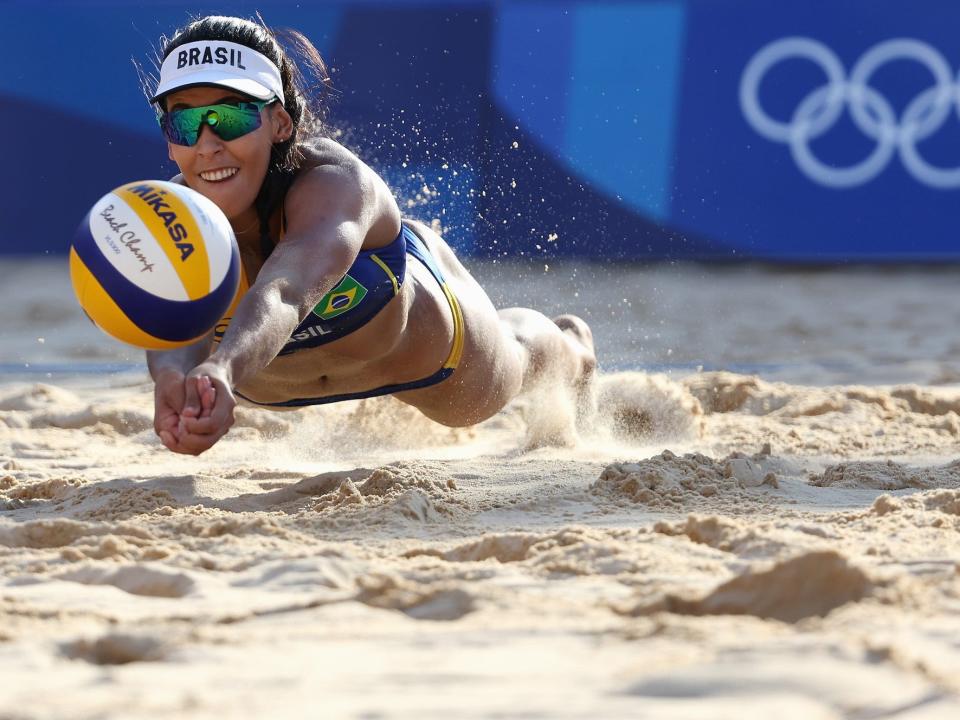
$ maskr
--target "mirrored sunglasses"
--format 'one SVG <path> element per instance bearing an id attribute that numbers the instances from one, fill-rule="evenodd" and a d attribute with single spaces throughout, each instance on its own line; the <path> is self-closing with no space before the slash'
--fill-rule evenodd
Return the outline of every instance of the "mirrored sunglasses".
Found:
<path id="1" fill-rule="evenodd" d="M 205 124 L 218 136 L 225 141 L 233 140 L 254 131 L 262 125 L 261 109 L 277 100 L 274 98 L 266 101 L 243 101 L 232 104 L 219 104 L 190 108 L 177 109 L 160 114 L 158 120 L 164 135 L 172 143 L 184 146 L 192 146 L 197 143 L 202 128 Z"/>

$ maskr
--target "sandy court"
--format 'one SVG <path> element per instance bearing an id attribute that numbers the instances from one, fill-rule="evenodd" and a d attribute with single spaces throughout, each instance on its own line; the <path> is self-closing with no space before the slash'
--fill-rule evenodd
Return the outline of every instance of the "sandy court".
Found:
<path id="1" fill-rule="evenodd" d="M 893 718 L 915 720 L 960 717 L 960 402 L 955 278 L 946 270 L 773 271 L 757 267 L 718 268 L 471 263 L 499 306 L 528 303 L 549 313 L 580 311 L 593 325 L 601 364 L 597 413 L 575 447 L 524 452 L 528 418 L 543 409 L 523 400 L 475 429 L 445 430 L 389 398 L 279 414 L 244 408 L 227 439 L 199 459 L 172 455 L 153 437 L 150 389 L 138 357 L 89 327 L 71 296 L 62 259 L 0 264 L 4 303 L 0 369 L 0 718 L 678 718 Z"/>

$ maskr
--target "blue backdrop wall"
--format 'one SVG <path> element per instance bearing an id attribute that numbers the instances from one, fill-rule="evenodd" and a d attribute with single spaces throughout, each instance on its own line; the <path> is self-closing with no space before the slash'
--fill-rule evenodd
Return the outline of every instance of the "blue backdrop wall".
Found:
<path id="1" fill-rule="evenodd" d="M 312 39 L 335 70 L 331 117 L 341 139 L 384 175 L 411 216 L 438 218 L 459 251 L 479 255 L 590 256 L 636 259 L 939 260 L 960 258 L 952 224 L 960 195 L 960 43 L 960 3 L 931 0 L 807 0 L 792 3 L 746 0 L 383 2 L 49 2 L 0 0 L 1 253 L 63 252 L 75 226 L 96 198 L 125 181 L 174 175 L 131 59 L 147 65 L 160 37 L 197 14 L 262 14 L 268 24 L 298 28 Z"/>

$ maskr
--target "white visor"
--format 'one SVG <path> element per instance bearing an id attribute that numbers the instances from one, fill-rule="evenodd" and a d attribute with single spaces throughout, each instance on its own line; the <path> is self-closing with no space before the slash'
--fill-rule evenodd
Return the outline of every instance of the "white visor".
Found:
<path id="1" fill-rule="evenodd" d="M 249 47 L 235 43 L 223 41 L 197 41 L 177 47 L 165 58 L 161 66 L 160 81 L 150 102 L 156 102 L 172 91 L 200 85 L 210 85 L 232 89 L 260 100 L 267 100 L 275 96 L 283 104 L 285 99 L 279 69 L 270 59 Z"/>

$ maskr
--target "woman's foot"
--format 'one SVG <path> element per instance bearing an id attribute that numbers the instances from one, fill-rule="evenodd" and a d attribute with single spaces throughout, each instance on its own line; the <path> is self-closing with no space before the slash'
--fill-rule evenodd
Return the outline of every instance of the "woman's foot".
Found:
<path id="1" fill-rule="evenodd" d="M 597 363 L 592 331 L 584 320 L 576 315 L 565 314 L 553 318 L 553 322 L 561 329 L 570 342 L 579 360 L 579 369 L 573 383 L 576 400 L 576 419 L 578 427 L 583 427 L 590 422 L 596 411 L 596 397 L 594 380 Z"/>

